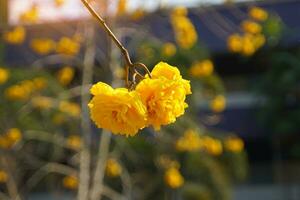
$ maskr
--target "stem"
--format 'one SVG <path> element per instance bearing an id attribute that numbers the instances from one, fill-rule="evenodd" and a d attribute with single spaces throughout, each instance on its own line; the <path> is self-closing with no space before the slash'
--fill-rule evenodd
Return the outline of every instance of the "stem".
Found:
<path id="1" fill-rule="evenodd" d="M 109 147 L 111 138 L 111 134 L 109 132 L 105 131 L 103 131 L 101 137 L 99 148 L 97 164 L 95 171 L 92 189 L 91 190 L 91 200 L 96 200 L 100 199 L 101 195 L 103 192 L 103 181 L 105 168 L 106 164 L 107 156 L 109 151 Z"/>
<path id="2" fill-rule="evenodd" d="M 103 27 L 107 33 L 118 47 L 121 51 L 123 55 L 127 65 L 128 66 L 130 67 L 134 65 L 133 64 L 130 58 L 130 56 L 127 49 L 122 44 L 117 38 L 105 22 L 103 18 L 95 11 L 87 1 L 88 0 L 81 0 L 82 2 L 89 11 L 97 20 Z"/>
<path id="3" fill-rule="evenodd" d="M 89 93 L 87 93 L 83 87 L 81 93 L 82 112 L 81 127 L 83 135 L 83 141 L 82 148 L 80 154 L 80 163 L 79 182 L 78 195 L 77 200 L 87 200 L 89 195 L 90 179 L 90 172 L 91 154 L 90 150 L 92 133 L 91 126 L 91 122 L 89 116 L 89 111 L 87 105 L 89 101 L 90 97 Z M 86 32 L 86 38 L 88 38 L 84 61 L 83 68 L 83 78 L 82 85 L 87 85 L 91 83 L 93 75 L 93 70 L 95 55 L 94 29 L 92 25 L 88 25 Z"/>

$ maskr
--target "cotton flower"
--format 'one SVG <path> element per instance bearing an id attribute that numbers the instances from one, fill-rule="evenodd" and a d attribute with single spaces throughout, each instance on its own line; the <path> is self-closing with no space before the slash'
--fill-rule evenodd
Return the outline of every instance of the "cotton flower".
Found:
<path id="1" fill-rule="evenodd" d="M 112 158 L 108 159 L 106 163 L 106 167 L 105 171 L 108 176 L 111 177 L 116 177 L 120 175 L 122 171 L 122 167 L 120 165 L 117 161 L 118 160 L 116 160 Z"/>
<path id="2" fill-rule="evenodd" d="M 74 77 L 75 72 L 73 67 L 67 66 L 64 67 L 57 72 L 56 77 L 60 84 L 64 86 L 68 85 L 70 84 Z"/>
<path id="3" fill-rule="evenodd" d="M 244 149 L 244 144 L 243 140 L 237 137 L 235 137 L 231 136 L 231 137 L 226 138 L 224 142 L 225 149 L 231 152 L 239 153 L 240 152 Z"/>
<path id="4" fill-rule="evenodd" d="M 8 32 L 5 32 L 3 36 L 4 39 L 7 43 L 15 45 L 19 45 L 23 43 L 26 37 L 26 32 L 25 28 L 21 26 L 18 26 L 16 27 L 12 30 Z"/>
<path id="5" fill-rule="evenodd" d="M 56 43 L 53 40 L 45 38 L 41 38 L 37 39 L 33 39 L 30 44 L 31 47 L 33 51 L 37 53 L 37 54 L 44 55 L 51 53 L 55 48 L 56 47 Z"/>
<path id="6" fill-rule="evenodd" d="M 0 66 L 0 85 L 5 83 L 8 79 L 10 74 L 8 70 L 4 68 L 1 68 Z"/>
<path id="7" fill-rule="evenodd" d="M 146 108 L 143 104 L 138 93 L 135 91 L 129 91 L 124 88 L 120 88 L 114 89 L 110 86 L 104 83 L 100 82 L 91 87 L 91 92 L 94 96 L 88 105 L 90 109 L 92 119 L 96 124 L 99 128 L 103 128 L 109 130 L 115 134 L 119 134 L 128 136 L 132 136 L 136 135 L 138 131 L 146 126 Z"/>
<path id="8" fill-rule="evenodd" d="M 162 52 L 163 56 L 170 57 L 174 56 L 175 55 L 177 50 L 176 51 L 176 46 L 172 43 L 165 43 L 162 47 Z"/>
<path id="9" fill-rule="evenodd" d="M 68 189 L 75 190 L 73 189 L 77 189 L 78 185 L 78 178 L 74 176 L 66 176 L 65 178 L 64 176 L 63 182 L 63 186 Z"/>
<path id="10" fill-rule="evenodd" d="M 261 8 L 257 7 L 252 7 L 249 11 L 249 13 L 248 11 L 249 16 L 258 21 L 265 21 L 268 17 L 268 12 L 265 10 Z"/>
<path id="11" fill-rule="evenodd" d="M 214 69 L 214 66 L 211 60 L 202 60 L 204 61 L 199 61 L 194 63 L 190 69 L 189 72 L 191 76 L 199 78 L 208 76 L 212 74 Z"/>
<path id="12" fill-rule="evenodd" d="M 188 106 L 186 102 L 185 104 L 186 95 L 191 94 L 190 84 L 188 80 L 182 79 L 179 70 L 175 67 L 171 66 L 166 63 L 161 62 L 155 66 L 151 73 L 152 78 L 146 78 L 137 85 L 136 90 L 141 97 L 143 104 L 146 105 L 148 115 L 147 116 L 147 125 L 152 125 L 156 130 L 160 130 L 161 125 L 166 125 L 175 122 L 176 118 L 184 114 L 185 110 Z"/>
<path id="13" fill-rule="evenodd" d="M 166 184 L 171 188 L 176 189 L 183 185 L 184 183 L 184 179 L 183 177 L 177 168 L 171 167 L 173 168 L 169 168 L 165 173 L 164 178 Z"/>
<path id="14" fill-rule="evenodd" d="M 210 103 L 210 107 L 214 113 L 215 112 L 218 113 L 224 111 L 224 110 L 226 107 L 226 100 L 224 96 L 220 95 L 216 96 Z"/>

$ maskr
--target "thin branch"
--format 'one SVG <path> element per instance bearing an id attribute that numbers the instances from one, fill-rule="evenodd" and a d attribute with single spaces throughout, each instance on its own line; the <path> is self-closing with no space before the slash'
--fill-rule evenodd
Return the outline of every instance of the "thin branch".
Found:
<path id="1" fill-rule="evenodd" d="M 99 148 L 97 164 L 95 171 L 93 183 L 91 191 L 91 200 L 96 200 L 100 199 L 101 195 L 103 192 L 103 181 L 105 168 L 107 157 L 109 151 L 109 147 L 111 138 L 111 134 L 109 132 L 105 131 L 103 131 L 101 137 Z"/>
<path id="2" fill-rule="evenodd" d="M 114 42 L 118 47 L 121 51 L 123 55 L 126 62 L 127 66 L 131 67 L 133 64 L 130 58 L 128 51 L 117 38 L 105 22 L 103 18 L 95 11 L 87 1 L 88 0 L 81 0 L 82 2 L 89 11 L 97 20 L 103 27 L 107 33 L 112 39 Z"/>

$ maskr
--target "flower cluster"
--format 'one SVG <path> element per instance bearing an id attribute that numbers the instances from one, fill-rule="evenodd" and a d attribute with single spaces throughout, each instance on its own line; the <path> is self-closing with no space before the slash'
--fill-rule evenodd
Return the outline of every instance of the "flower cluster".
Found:
<path id="1" fill-rule="evenodd" d="M 50 52 L 54 51 L 56 47 L 56 43 L 51 39 L 47 38 L 36 38 L 38 39 L 33 39 L 30 44 L 32 50 L 38 54 L 43 55 L 49 54 Z"/>
<path id="2" fill-rule="evenodd" d="M 0 67 L 0 85 L 5 83 L 8 79 L 10 74 L 8 70 L 4 68 Z"/>
<path id="3" fill-rule="evenodd" d="M 188 13 L 186 8 L 182 7 L 178 7 L 173 10 L 173 11 L 171 15 L 171 23 L 174 30 L 176 42 L 177 42 L 179 46 L 185 49 L 189 49 L 192 48 L 197 41 L 198 40 L 198 36 L 195 27 L 187 15 Z"/>
<path id="4" fill-rule="evenodd" d="M 199 61 L 198 61 L 193 64 L 189 70 L 190 75 L 197 78 L 205 77 L 209 76 L 213 73 L 214 69 L 214 66 L 212 61 L 208 59 L 205 60 Z"/>
<path id="5" fill-rule="evenodd" d="M 0 136 L 0 147 L 4 149 L 8 149 L 14 146 L 17 142 L 21 140 L 22 136 L 21 131 L 19 129 L 15 128 L 12 128 L 8 130 L 5 134 Z"/>
<path id="6" fill-rule="evenodd" d="M 63 37 L 57 42 L 56 51 L 57 53 L 69 56 L 73 56 L 79 53 L 81 45 L 80 44 L 80 38 L 74 37 L 73 38 L 67 37 Z"/>
<path id="7" fill-rule="evenodd" d="M 122 171 L 122 167 L 121 166 L 118 162 L 118 161 L 112 158 L 108 159 L 106 163 L 106 167 L 105 171 L 107 175 L 107 176 L 112 177 L 116 177 L 120 175 Z"/>
<path id="8" fill-rule="evenodd" d="M 223 148 L 222 143 L 221 141 L 215 138 L 213 138 L 209 136 L 204 135 L 200 135 L 199 133 L 194 130 L 187 130 L 182 137 L 181 137 L 176 141 L 175 146 L 176 150 L 182 152 L 189 152 L 198 151 L 202 150 L 207 152 L 212 155 L 219 155 L 223 152 Z"/>
<path id="9" fill-rule="evenodd" d="M 26 37 L 26 32 L 25 28 L 21 26 L 18 26 L 16 27 L 10 31 L 5 32 L 3 36 L 4 41 L 5 41 L 10 44 L 17 45 L 19 45 L 23 43 Z"/>
<path id="10" fill-rule="evenodd" d="M 257 22 L 262 22 L 266 20 L 268 17 L 268 13 L 264 10 L 260 8 L 256 7 L 254 7 L 250 9 L 248 14 L 251 19 L 246 20 L 241 23 L 241 27 L 243 31 L 243 34 L 234 33 L 227 38 L 227 44 L 230 51 L 236 53 L 241 53 L 242 55 L 249 56 L 253 55 L 254 53 L 264 45 L 266 41 L 265 37 L 262 33 L 262 27 L 260 23 Z"/>
<path id="11" fill-rule="evenodd" d="M 34 93 L 43 89 L 47 86 L 47 81 L 46 79 L 41 77 L 38 77 L 31 80 L 25 80 L 15 85 L 11 86 L 5 90 L 5 97 L 10 100 L 26 100 Z"/>
<path id="12" fill-rule="evenodd" d="M 172 167 L 168 169 L 167 169 L 164 176 L 165 183 L 171 188 L 174 189 L 178 188 L 183 185 L 184 181 L 184 179 L 183 177 L 178 169 L 179 168 Z"/>
<path id="13" fill-rule="evenodd" d="M 158 131 L 162 125 L 166 125 L 175 122 L 176 118 L 184 114 L 185 109 L 188 105 L 185 103 L 186 95 L 191 94 L 191 90 L 189 81 L 183 79 L 178 69 L 163 62 L 159 62 L 154 68 L 151 73 L 152 77 L 146 76 L 136 87 L 132 92 L 124 88 L 119 88 L 115 89 L 104 83 L 100 82 L 96 84 L 91 88 L 91 92 L 94 96 L 89 105 L 91 112 L 91 117 L 98 127 L 110 130 L 112 133 L 133 136 L 141 129 L 148 126 L 152 126 Z"/>

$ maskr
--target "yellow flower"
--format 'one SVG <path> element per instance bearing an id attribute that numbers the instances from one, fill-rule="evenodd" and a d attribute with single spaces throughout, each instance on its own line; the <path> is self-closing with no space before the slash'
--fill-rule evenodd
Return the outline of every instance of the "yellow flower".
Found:
<path id="1" fill-rule="evenodd" d="M 106 174 L 110 177 L 115 177 L 119 176 L 122 172 L 122 168 L 119 163 L 115 159 L 111 158 L 107 160 L 106 165 L 106 171 L 105 169 Z"/>
<path id="2" fill-rule="evenodd" d="M 162 52 L 163 56 L 170 57 L 174 56 L 175 55 L 177 50 L 176 51 L 176 46 L 172 43 L 165 43 L 162 48 Z"/>
<path id="3" fill-rule="evenodd" d="M 131 15 L 131 19 L 135 21 L 137 21 L 144 17 L 145 15 L 145 10 L 144 10 L 140 8 L 136 9 Z"/>
<path id="4" fill-rule="evenodd" d="M 189 71 L 190 75 L 194 77 L 200 77 L 209 76 L 213 73 L 214 67 L 214 66 L 211 60 L 203 60 L 205 61 L 200 61 L 193 64 Z"/>
<path id="5" fill-rule="evenodd" d="M 117 15 L 120 15 L 118 16 L 123 15 L 126 13 L 127 5 L 127 0 L 119 0 L 117 10 Z"/>
<path id="6" fill-rule="evenodd" d="M 4 183 L 7 182 L 8 178 L 8 176 L 6 172 L 2 170 L 0 170 L 0 183 Z"/>
<path id="7" fill-rule="evenodd" d="M 198 36 L 195 28 L 191 21 L 190 21 L 188 17 L 181 16 L 171 17 L 171 21 L 173 28 L 174 32 L 176 41 L 180 47 L 184 48 L 185 49 L 189 49 L 193 47 L 197 41 L 198 40 Z"/>
<path id="8" fill-rule="evenodd" d="M 262 29 L 261 25 L 253 21 L 249 20 L 246 20 L 242 22 L 242 28 L 244 31 L 244 32 L 252 34 L 257 34 L 261 32 L 262 30 Z"/>
<path id="9" fill-rule="evenodd" d="M 34 108 L 35 107 L 39 109 L 48 109 L 52 107 L 53 105 L 53 100 L 51 98 L 42 96 L 37 96 L 32 98 L 31 102 Z"/>
<path id="10" fill-rule="evenodd" d="M 22 136 L 21 131 L 17 128 L 12 128 L 8 130 L 6 134 L 6 136 L 11 142 L 15 144 L 16 143 L 21 140 Z"/>
<path id="11" fill-rule="evenodd" d="M 58 71 L 56 76 L 57 78 L 57 79 L 61 85 L 65 86 L 69 84 L 70 84 L 74 77 L 75 72 L 73 67 L 67 66 L 65 67 L 64 67 L 60 70 Z"/>
<path id="12" fill-rule="evenodd" d="M 231 152 L 239 153 L 240 152 L 244 149 L 244 144 L 243 140 L 237 137 L 229 137 L 225 139 L 224 144 L 225 145 L 225 149 Z"/>
<path id="13" fill-rule="evenodd" d="M 182 6 L 179 6 L 175 7 L 172 11 L 171 15 L 174 17 L 179 16 L 187 16 L 188 12 L 187 8 Z"/>
<path id="14" fill-rule="evenodd" d="M 5 96 L 7 99 L 14 100 L 26 100 L 28 99 L 30 94 L 28 93 L 28 89 L 27 91 L 22 85 L 14 85 L 12 86 L 11 86 L 5 90 Z"/>
<path id="15" fill-rule="evenodd" d="M 185 131 L 184 135 L 177 140 L 175 146 L 177 151 L 197 151 L 201 149 L 202 147 L 202 143 L 201 139 L 199 135 L 196 131 L 190 129 L 190 130 Z"/>
<path id="16" fill-rule="evenodd" d="M 68 137 L 67 140 L 67 146 L 72 149 L 77 150 L 79 150 L 81 147 L 81 138 L 79 136 L 75 135 L 72 135 Z"/>
<path id="17" fill-rule="evenodd" d="M 268 17 L 268 12 L 261 8 L 257 7 L 252 7 L 249 11 L 249 16 L 258 21 L 265 21 Z"/>
<path id="18" fill-rule="evenodd" d="M 24 23 L 36 23 L 38 21 L 39 15 L 39 11 L 38 6 L 34 5 L 30 8 L 31 9 L 27 11 L 20 15 L 20 19 L 19 20 Z"/>
<path id="19" fill-rule="evenodd" d="M 17 27 L 15 27 L 12 31 L 8 32 L 5 32 L 3 36 L 4 40 L 8 43 L 16 45 L 22 44 L 24 41 L 26 36 L 26 32 L 24 28 L 25 27 L 19 26 Z"/>
<path id="20" fill-rule="evenodd" d="M 42 77 L 36 77 L 38 78 L 34 78 L 32 81 L 36 90 L 41 90 L 47 87 L 47 79 L 46 79 Z"/>
<path id="21" fill-rule="evenodd" d="M 56 52 L 60 54 L 73 56 L 79 53 L 80 49 L 80 44 L 77 40 L 70 38 L 66 37 L 62 37 L 58 42 L 56 48 Z"/>
<path id="22" fill-rule="evenodd" d="M 250 34 L 245 34 L 243 38 L 243 46 L 242 51 L 241 53 L 246 56 L 250 56 L 254 54 L 256 52 L 257 48 L 255 43 L 254 42 L 254 36 Z"/>
<path id="23" fill-rule="evenodd" d="M 242 36 L 241 36 L 238 34 L 233 34 L 229 36 L 227 40 L 227 44 L 228 48 L 231 52 L 237 53 L 241 51 L 243 47 L 243 40 Z"/>
<path id="24" fill-rule="evenodd" d="M 174 189 L 178 188 L 184 184 L 184 179 L 183 177 L 177 168 L 169 168 L 165 173 L 164 178 L 165 182 L 169 187 Z"/>
<path id="25" fill-rule="evenodd" d="M 5 83 L 8 79 L 10 74 L 8 70 L 4 68 L 1 68 L 0 66 L 0 85 Z"/>
<path id="26" fill-rule="evenodd" d="M 210 107 L 212 111 L 217 113 L 220 112 L 224 111 L 226 107 L 226 100 L 224 96 L 220 95 L 216 96 L 210 103 Z"/>
<path id="27" fill-rule="evenodd" d="M 77 177 L 73 176 L 66 176 L 65 178 L 64 176 L 63 182 L 63 186 L 68 189 L 75 190 L 73 189 L 77 189 L 78 185 L 78 181 Z"/>
<path id="28" fill-rule="evenodd" d="M 30 44 L 31 47 L 34 51 L 35 52 L 41 55 L 45 55 L 50 53 L 54 50 L 56 45 L 54 41 L 50 39 L 44 38 L 40 38 L 42 39 L 33 39 Z"/>
<path id="29" fill-rule="evenodd" d="M 61 101 L 59 105 L 59 109 L 60 111 L 65 113 L 72 117 L 80 117 L 81 111 L 81 110 L 80 106 L 76 103 L 74 103 L 66 101 Z"/>
<path id="30" fill-rule="evenodd" d="M 136 90 L 140 95 L 142 99 L 143 104 L 146 105 L 148 114 L 147 124 L 153 126 L 155 130 L 159 130 L 162 125 L 166 125 L 175 122 L 176 118 L 184 114 L 185 110 L 188 106 L 185 102 L 186 95 L 191 94 L 190 83 L 186 80 L 181 77 L 179 70 L 175 67 L 171 66 L 166 63 L 161 62 L 155 66 L 151 73 L 153 78 L 146 78 L 137 85 Z"/>
<path id="31" fill-rule="evenodd" d="M 4 136 L 0 136 L 0 147 L 4 149 L 8 149 L 12 146 L 11 142 L 6 136 L 5 134 Z"/>
<path id="32" fill-rule="evenodd" d="M 94 96 L 88 105 L 90 109 L 92 119 L 96 124 L 99 128 L 103 128 L 109 130 L 115 134 L 119 134 L 128 136 L 132 136 L 136 135 L 139 130 L 145 127 L 146 123 L 146 109 L 136 91 L 129 91 L 124 88 L 120 88 L 114 89 L 110 86 L 101 82 L 99 82 L 91 88 L 91 94 Z"/>
<path id="33" fill-rule="evenodd" d="M 223 147 L 221 141 L 218 140 L 207 136 L 206 136 L 202 137 L 202 139 L 203 149 L 207 151 L 208 153 L 216 156 L 221 155 L 223 151 Z"/>
<path id="34" fill-rule="evenodd" d="M 61 7 L 65 2 L 65 0 L 55 0 L 55 4 L 57 7 Z"/>

